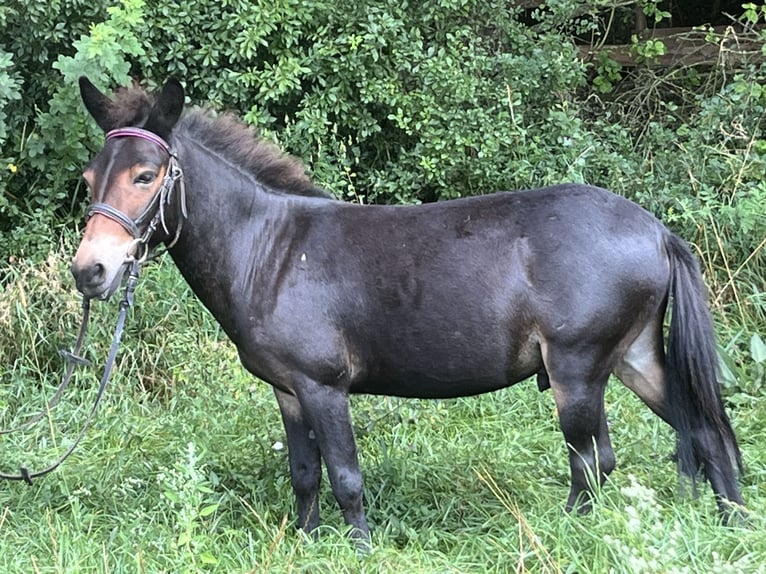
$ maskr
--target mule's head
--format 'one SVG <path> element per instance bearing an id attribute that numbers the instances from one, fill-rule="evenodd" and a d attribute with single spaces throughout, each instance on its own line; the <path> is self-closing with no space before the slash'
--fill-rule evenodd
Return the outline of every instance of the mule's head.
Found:
<path id="1" fill-rule="evenodd" d="M 89 187 L 91 203 L 83 237 L 75 255 L 71 268 L 78 290 L 87 297 L 107 299 L 119 287 L 124 269 L 139 247 L 149 248 L 139 244 L 152 214 L 147 215 L 153 208 L 169 167 L 171 155 L 166 143 L 183 109 L 184 93 L 180 84 L 173 80 L 169 81 L 155 99 L 142 94 L 112 101 L 83 76 L 80 80 L 80 92 L 86 108 L 107 136 L 104 147 L 85 170 L 82 176 Z M 126 127 L 141 128 L 132 134 Z"/>

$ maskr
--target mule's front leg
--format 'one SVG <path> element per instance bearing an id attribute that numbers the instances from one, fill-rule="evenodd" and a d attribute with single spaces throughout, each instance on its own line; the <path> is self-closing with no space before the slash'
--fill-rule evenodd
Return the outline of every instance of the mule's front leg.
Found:
<path id="1" fill-rule="evenodd" d="M 328 473 L 334 495 L 340 506 L 346 523 L 353 527 L 352 535 L 363 549 L 369 547 L 369 530 L 363 506 L 363 480 L 359 466 L 356 446 L 351 422 L 347 390 L 320 383 L 304 377 L 295 378 L 295 391 L 306 419 L 315 433 Z"/>
<path id="2" fill-rule="evenodd" d="M 318 496 L 321 479 L 321 463 L 319 447 L 315 439 L 313 430 L 305 419 L 298 398 L 274 388 L 275 393 L 280 409 L 287 437 L 291 482 L 297 502 L 298 524 L 305 532 L 310 533 L 319 525 L 319 509 Z"/>

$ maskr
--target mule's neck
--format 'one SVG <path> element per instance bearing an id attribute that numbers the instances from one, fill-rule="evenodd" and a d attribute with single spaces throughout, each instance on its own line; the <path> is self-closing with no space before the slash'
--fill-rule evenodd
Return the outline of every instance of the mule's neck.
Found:
<path id="1" fill-rule="evenodd" d="M 266 188 L 253 173 L 203 145 L 186 137 L 177 137 L 174 142 L 184 175 L 188 216 L 177 244 L 168 252 L 197 296 L 212 313 L 235 343 L 244 327 L 242 323 L 251 314 L 266 313 L 276 290 L 275 282 L 292 254 L 296 238 L 303 235 L 317 203 L 330 203 L 331 199 L 307 197 L 274 192 Z"/>

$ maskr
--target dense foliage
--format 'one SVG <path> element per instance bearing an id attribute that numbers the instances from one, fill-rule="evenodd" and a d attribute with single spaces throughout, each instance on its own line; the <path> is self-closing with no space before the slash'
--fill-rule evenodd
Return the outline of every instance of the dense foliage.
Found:
<path id="1" fill-rule="evenodd" d="M 766 216 L 766 126 L 765 7 L 746 4 L 739 22 L 722 36 L 710 28 L 699 31 L 719 55 L 716 66 L 653 66 L 665 49 L 661 39 L 631 38 L 635 2 L 551 0 L 532 10 L 501 0 L 361 0 L 342 5 L 328 0 L 191 0 L 181 3 L 153 0 L 11 0 L 0 3 L 0 403 L 4 416 L 35 410 L 55 385 L 62 365 L 57 350 L 70 344 L 80 311 L 66 271 L 86 195 L 78 175 L 103 138 L 82 107 L 75 83 L 85 73 L 103 89 L 127 84 L 133 79 L 154 87 L 173 74 L 183 81 L 191 103 L 234 111 L 303 160 L 319 183 L 346 200 L 383 203 L 421 202 L 571 180 L 601 185 L 638 201 L 694 245 L 703 265 L 718 325 L 726 398 L 747 466 L 742 489 L 753 517 L 749 528 L 721 528 L 708 492 L 700 499 L 678 496 L 670 430 L 618 384 L 606 396 L 619 465 L 591 517 L 561 516 L 567 486 L 566 449 L 561 440 L 551 398 L 526 385 L 468 400 L 419 402 L 356 396 L 353 406 L 377 554 L 359 562 L 347 542 L 332 531 L 343 523 L 327 488 L 321 494 L 329 515 L 319 541 L 308 545 L 288 527 L 292 503 L 279 415 L 268 386 L 254 384 L 214 321 L 195 300 L 168 260 L 146 269 L 125 338 L 107 404 L 78 451 L 54 477 L 27 486 L 2 482 L 0 571 L 93 571 L 421 572 L 727 572 L 762 571 L 764 560 L 763 409 L 759 408 L 766 383 Z M 59 454 L 91 400 L 93 372 L 84 369 L 76 378 L 72 395 L 36 433 L 3 438 L 2 470 L 41 465 Z M 97 362 L 108 346 L 113 308 L 98 304 L 85 354 Z M 631 42 L 638 67 L 624 70 L 608 51 L 586 52 L 615 41 Z M 649 26 L 668 21 L 662 3 L 641 1 Z"/>
<path id="2" fill-rule="evenodd" d="M 80 219 L 84 194 L 78 174 L 102 137 L 83 111 L 75 86 L 78 75 L 86 74 L 104 88 L 127 84 L 132 78 L 154 86 L 173 74 L 183 80 L 191 102 L 235 111 L 306 162 L 317 181 L 344 199 L 367 202 L 418 202 L 570 181 L 599 184 L 639 201 L 697 247 L 713 291 L 713 303 L 733 332 L 763 332 L 766 318 L 763 290 L 766 183 L 764 58 L 763 7 L 747 4 L 740 22 L 723 37 L 708 29 L 707 40 L 721 50 L 717 66 L 656 68 L 647 65 L 664 49 L 661 41 L 633 39 L 636 58 L 645 64 L 627 73 L 605 51 L 587 61 L 573 39 L 597 45 L 629 26 L 633 10 L 608 0 L 585 4 L 572 0 L 551 0 L 526 12 L 512 2 L 460 0 L 368 0 L 343 7 L 326 0 L 275 0 L 271 2 L 191 0 L 181 5 L 153 0 L 106 2 L 14 0 L 0 6 L 0 250 L 1 258 L 41 255 Z M 649 24 L 660 25 L 668 16 L 655 1 L 642 3 Z M 749 50 L 731 49 L 745 39 Z"/>

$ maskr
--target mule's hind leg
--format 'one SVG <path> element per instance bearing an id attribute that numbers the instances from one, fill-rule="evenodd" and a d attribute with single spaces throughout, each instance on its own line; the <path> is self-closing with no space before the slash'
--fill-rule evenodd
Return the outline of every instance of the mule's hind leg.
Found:
<path id="1" fill-rule="evenodd" d="M 643 330 L 625 352 L 614 369 L 614 374 L 654 412 L 669 424 L 673 425 L 667 404 L 664 364 L 664 348 L 662 334 L 662 324 L 660 319 L 654 318 Z"/>
<path id="2" fill-rule="evenodd" d="M 676 419 L 684 417 L 696 420 L 690 429 L 695 458 L 701 466 L 715 493 L 719 507 L 726 519 L 731 513 L 730 501 L 738 505 L 743 504 L 736 477 L 737 459 L 731 454 L 736 451 L 736 446 L 727 444 L 713 422 L 695 412 L 693 409 L 672 411 L 668 395 L 665 368 L 665 356 L 660 319 L 655 319 L 642 332 L 626 351 L 614 370 L 614 374 L 659 416 L 676 430 L 683 426 Z M 693 477 L 696 473 L 697 468 L 686 469 Z M 691 405 L 694 399 L 686 399 Z M 684 404 L 683 399 L 677 403 Z"/>
<path id="3" fill-rule="evenodd" d="M 319 524 L 319 510 L 318 495 L 321 478 L 321 464 L 320 451 L 313 431 L 306 420 L 298 400 L 295 396 L 283 392 L 275 388 L 275 393 L 280 409 L 287 437 L 291 482 L 297 502 L 298 524 L 306 533 L 313 531 Z"/>
<path id="4" fill-rule="evenodd" d="M 601 485 L 615 467 L 615 458 L 609 437 L 604 408 L 604 395 L 608 374 L 598 373 L 599 369 L 580 358 L 549 350 L 546 359 L 546 366 L 558 411 L 561 429 L 568 447 L 571 476 L 571 485 L 566 507 L 568 511 L 575 509 L 581 512 L 590 511 L 595 479 Z"/>

